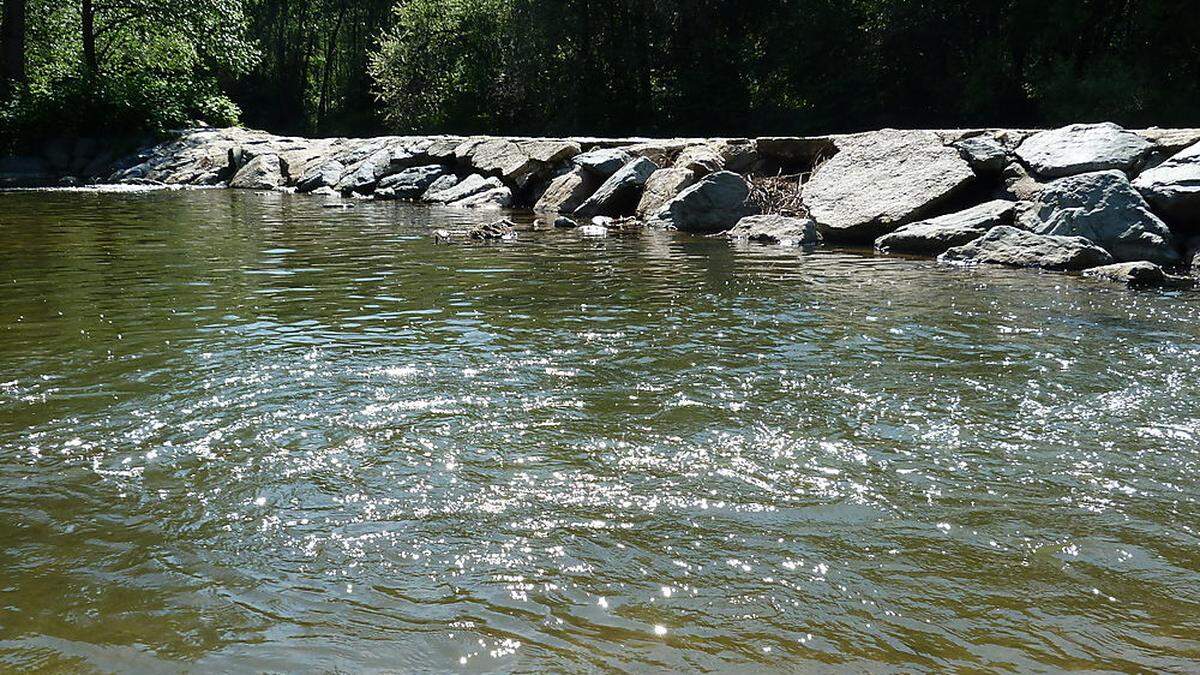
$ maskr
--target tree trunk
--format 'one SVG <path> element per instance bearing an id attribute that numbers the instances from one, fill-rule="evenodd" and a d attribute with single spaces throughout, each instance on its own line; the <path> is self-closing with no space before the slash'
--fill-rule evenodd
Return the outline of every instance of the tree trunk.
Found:
<path id="1" fill-rule="evenodd" d="M 3 63 L 3 86 L 6 93 L 16 86 L 24 84 L 26 80 L 25 64 L 26 0 L 4 0 L 3 23 L 0 27 L 0 57 Z"/>
<path id="2" fill-rule="evenodd" d="M 96 74 L 98 68 L 96 50 L 93 0 L 82 0 L 81 19 L 83 53 L 85 70 L 88 76 Z"/>

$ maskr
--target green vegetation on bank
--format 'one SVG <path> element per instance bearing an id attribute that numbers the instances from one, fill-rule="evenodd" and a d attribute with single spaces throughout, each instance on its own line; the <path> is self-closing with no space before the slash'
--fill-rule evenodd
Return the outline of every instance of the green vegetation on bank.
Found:
<path id="1" fill-rule="evenodd" d="M 789 134 L 886 126 L 1045 125 L 1088 119 L 1111 119 L 1127 125 L 1196 125 L 1200 108 L 1200 57 L 1195 50 L 1200 14 L 1187 0 L 1002 0 L 992 3 L 909 0 L 569 0 L 554 2 L 529 0 L 4 0 L 0 34 L 3 80 L 0 132 L 8 144 L 55 135 L 155 132 L 201 120 L 215 125 L 239 122 L 276 131 L 311 134 L 364 134 L 390 130 L 562 134 Z"/>

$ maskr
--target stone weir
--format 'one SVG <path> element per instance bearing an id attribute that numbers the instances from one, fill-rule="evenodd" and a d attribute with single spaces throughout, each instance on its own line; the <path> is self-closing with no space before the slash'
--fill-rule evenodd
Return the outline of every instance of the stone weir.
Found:
<path id="1" fill-rule="evenodd" d="M 815 137 L 685 139 L 519 138 L 453 136 L 305 139 L 234 128 L 186 130 L 123 161 L 107 182 L 207 186 L 304 192 L 387 200 L 405 200 L 469 209 L 532 208 L 562 226 L 656 226 L 789 245 L 871 245 L 882 253 L 932 256 L 954 264 L 991 264 L 1069 271 L 1132 285 L 1191 286 L 1200 240 L 1200 129 L 1127 130 L 1112 123 L 1074 125 L 1052 130 L 893 130 Z"/>

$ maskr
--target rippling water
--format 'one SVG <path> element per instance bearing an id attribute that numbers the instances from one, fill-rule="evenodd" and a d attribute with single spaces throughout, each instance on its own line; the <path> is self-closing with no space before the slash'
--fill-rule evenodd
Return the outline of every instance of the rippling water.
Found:
<path id="1" fill-rule="evenodd" d="M 586 239 L 573 232 L 521 232 L 515 243 L 437 246 L 428 231 L 483 216 L 369 202 L 349 211 L 324 209 L 319 198 L 223 191 L 116 194 L 65 192 L 0 194 L 0 668 L 132 670 L 715 670 L 1197 669 L 1200 652 L 1200 294 L 1136 293 L 1077 278 L 1002 270 L 965 270 L 847 251 L 805 252 L 651 231 L 635 237 Z"/>

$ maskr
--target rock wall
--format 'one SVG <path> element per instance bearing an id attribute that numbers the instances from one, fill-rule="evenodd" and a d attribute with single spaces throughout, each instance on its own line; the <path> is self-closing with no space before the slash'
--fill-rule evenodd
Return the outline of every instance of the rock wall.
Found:
<path id="1" fill-rule="evenodd" d="M 807 233 L 794 241 L 870 245 L 890 254 L 938 255 L 943 261 L 969 264 L 983 262 L 1063 270 L 1090 264 L 1146 262 L 1178 271 L 1187 268 L 1200 245 L 1200 129 L 1126 130 L 1112 123 L 1073 125 L 1059 129 L 889 130 L 817 137 L 723 138 L 519 138 L 450 136 L 311 139 L 278 136 L 246 129 L 192 129 L 123 160 L 105 181 L 288 190 L 380 199 L 402 199 L 470 209 L 530 208 L 575 219 L 634 217 L 643 222 L 698 232 L 754 232 L 753 240 L 771 239 L 770 231 Z M 736 228 L 740 219 L 762 213 L 797 221 L 773 221 Z"/>

